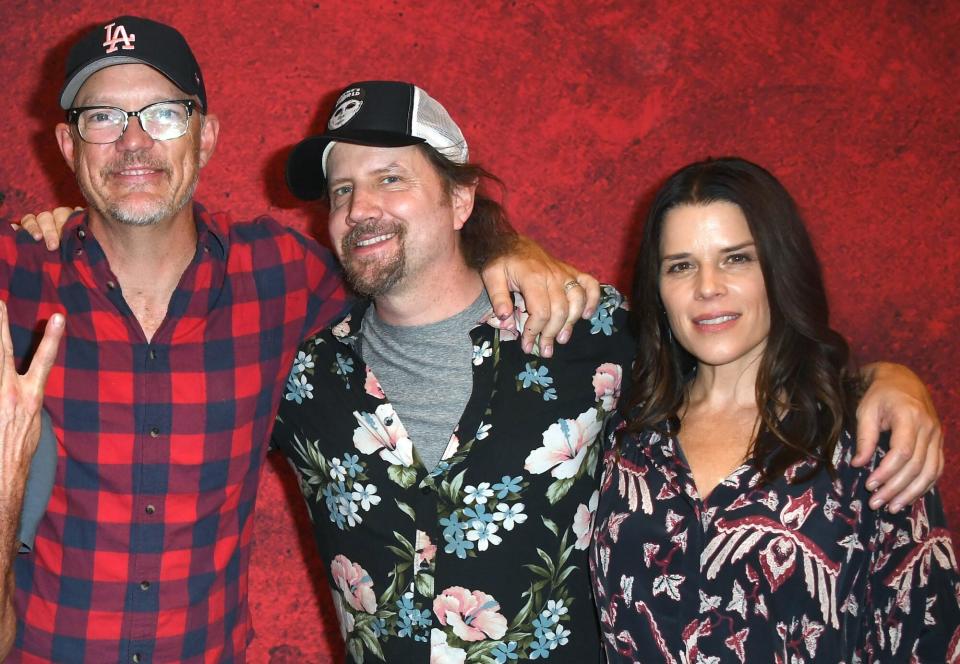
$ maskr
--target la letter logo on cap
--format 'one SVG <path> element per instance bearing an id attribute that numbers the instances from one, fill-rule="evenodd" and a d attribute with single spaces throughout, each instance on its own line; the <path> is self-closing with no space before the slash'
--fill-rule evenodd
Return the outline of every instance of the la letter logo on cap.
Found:
<path id="1" fill-rule="evenodd" d="M 112 53 L 118 51 L 118 44 L 122 43 L 122 50 L 132 50 L 135 48 L 133 44 L 136 39 L 135 33 L 128 36 L 125 26 L 112 23 L 105 26 L 106 34 L 106 39 L 102 46 L 107 47 L 106 53 Z"/>

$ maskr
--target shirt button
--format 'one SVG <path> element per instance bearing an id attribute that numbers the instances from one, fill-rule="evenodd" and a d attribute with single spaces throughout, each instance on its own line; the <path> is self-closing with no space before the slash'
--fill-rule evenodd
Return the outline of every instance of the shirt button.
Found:
<path id="1" fill-rule="evenodd" d="M 85 230 L 81 228 L 77 232 L 78 237 L 82 239 L 85 238 L 86 234 Z"/>
<path id="2" fill-rule="evenodd" d="M 152 438 L 156 438 L 159 437 L 160 433 L 160 429 L 157 427 L 152 427 L 149 432 L 149 433 Z"/>
<path id="3" fill-rule="evenodd" d="M 139 664 L 137 663 L 141 662 L 141 657 L 139 653 L 136 653 L 131 657 L 131 661 L 135 664 Z"/>
<path id="4" fill-rule="evenodd" d="M 157 356 L 157 354 L 156 350 L 151 348 L 148 353 L 148 356 L 150 360 L 155 360 Z"/>
<path id="5" fill-rule="evenodd" d="M 108 289 L 113 290 L 116 288 L 116 283 L 112 280 L 111 280 L 107 282 L 107 285 Z"/>
<path id="6" fill-rule="evenodd" d="M 140 589 L 144 591 L 149 590 L 151 584 L 147 581 L 142 581 L 140 584 Z"/>
<path id="7" fill-rule="evenodd" d="M 155 505 L 149 504 L 145 507 L 145 513 L 149 515 L 153 515 L 156 511 Z"/>

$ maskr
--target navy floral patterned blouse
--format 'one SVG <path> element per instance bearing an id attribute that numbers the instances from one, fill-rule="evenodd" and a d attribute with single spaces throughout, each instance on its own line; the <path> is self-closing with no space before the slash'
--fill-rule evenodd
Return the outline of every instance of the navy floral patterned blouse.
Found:
<path id="1" fill-rule="evenodd" d="M 650 430 L 635 439 L 626 437 L 619 452 L 609 434 L 591 550 L 591 570 L 608 661 L 701 664 L 757 662 L 784 664 L 884 662 L 960 662 L 960 583 L 954 551 L 936 490 L 898 514 L 871 510 L 864 484 L 871 469 L 850 466 L 855 440 L 845 433 L 834 454 L 835 480 L 824 469 L 802 483 L 807 465 L 799 462 L 773 483 L 761 486 L 755 466 L 742 465 L 716 487 L 705 501 L 701 500 L 676 439 Z"/>

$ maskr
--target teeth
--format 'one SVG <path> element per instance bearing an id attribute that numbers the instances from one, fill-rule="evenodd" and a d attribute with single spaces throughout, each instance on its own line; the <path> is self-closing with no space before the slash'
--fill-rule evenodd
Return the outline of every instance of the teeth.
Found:
<path id="1" fill-rule="evenodd" d="M 380 242 L 385 241 L 391 238 L 396 234 L 393 233 L 376 236 L 365 240 L 361 240 L 356 242 L 356 247 L 363 247 L 372 245 Z"/>
<path id="2" fill-rule="evenodd" d="M 697 324 L 704 325 L 717 325 L 734 319 L 738 317 L 734 315 L 725 315 L 714 318 L 701 320 Z"/>
<path id="3" fill-rule="evenodd" d="M 121 172 L 123 175 L 132 176 L 137 176 L 144 175 L 148 174 L 152 172 L 151 170 L 126 170 Z"/>

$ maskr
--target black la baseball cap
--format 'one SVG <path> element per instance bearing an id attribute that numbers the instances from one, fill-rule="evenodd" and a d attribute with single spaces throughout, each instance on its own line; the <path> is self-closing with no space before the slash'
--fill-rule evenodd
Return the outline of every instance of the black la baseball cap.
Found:
<path id="1" fill-rule="evenodd" d="M 426 143 L 455 163 L 466 163 L 468 156 L 468 147 L 461 131 L 442 105 L 413 83 L 394 81 L 365 81 L 351 84 L 345 88 L 335 103 L 327 124 L 327 131 L 323 134 L 306 138 L 295 146 L 288 159 L 286 167 L 286 178 L 289 189 L 297 197 L 303 200 L 315 200 L 324 196 L 326 192 L 325 180 L 327 160 L 331 148 L 337 142 L 351 143 L 381 147 L 398 147 Z"/>
<path id="2" fill-rule="evenodd" d="M 120 16 L 109 21 L 88 32 L 71 49 L 67 61 L 65 82 L 60 96 L 60 105 L 65 110 L 72 106 L 77 93 L 85 81 L 96 72 L 106 67 L 122 64 L 144 64 L 154 68 L 166 77 L 187 95 L 198 96 L 202 112 L 207 112 L 207 101 L 202 75 L 198 64 L 184 37 L 173 27 L 148 19 L 134 16 Z"/>

